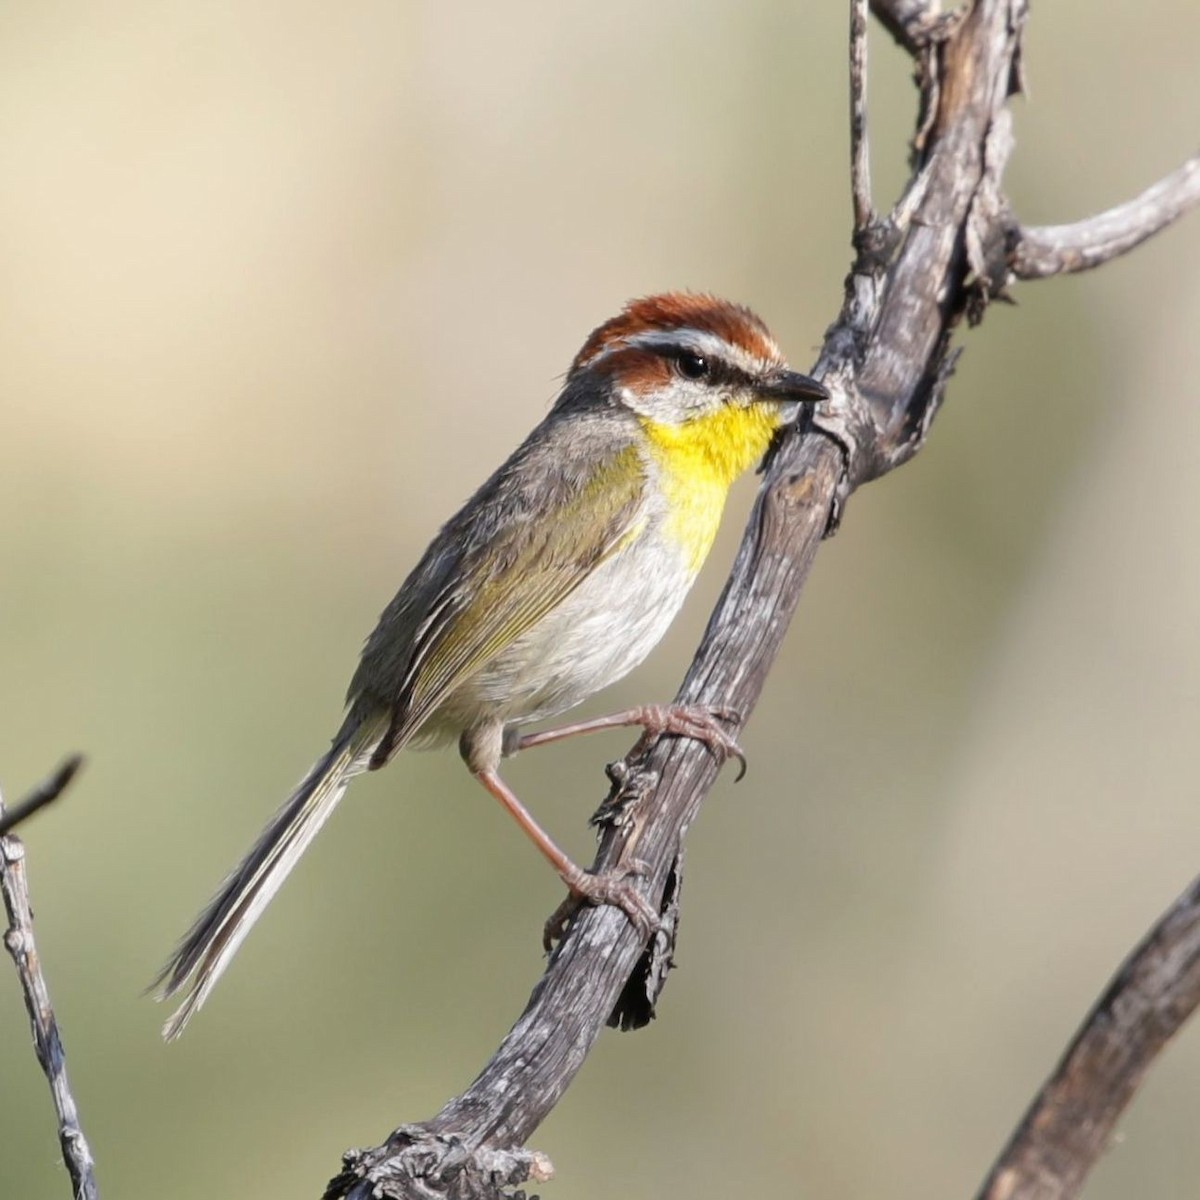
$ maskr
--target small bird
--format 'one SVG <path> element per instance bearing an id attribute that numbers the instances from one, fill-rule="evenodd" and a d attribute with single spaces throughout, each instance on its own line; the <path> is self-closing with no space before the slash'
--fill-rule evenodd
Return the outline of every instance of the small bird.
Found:
<path id="1" fill-rule="evenodd" d="M 456 739 L 468 769 L 508 810 L 579 900 L 617 904 L 640 925 L 649 906 L 627 879 L 580 869 L 545 833 L 497 773 L 502 757 L 575 734 L 626 725 L 703 740 L 721 759 L 742 753 L 711 710 L 651 705 L 542 732 L 521 734 L 522 726 L 568 710 L 638 665 L 668 629 L 708 554 L 733 480 L 763 456 L 777 430 L 797 417 L 801 404 L 829 398 L 820 382 L 791 370 L 763 321 L 748 309 L 705 294 L 675 292 L 637 299 L 592 332 L 576 356 L 550 413 L 438 533 L 368 637 L 346 698 L 347 715 L 328 752 L 312 767 L 186 934 L 157 979 L 161 1000 L 182 992 L 181 1004 L 162 1029 L 167 1041 L 176 1038 L 207 997 L 258 917 L 331 813 L 354 775 L 384 766 L 401 748 L 439 745 Z"/>

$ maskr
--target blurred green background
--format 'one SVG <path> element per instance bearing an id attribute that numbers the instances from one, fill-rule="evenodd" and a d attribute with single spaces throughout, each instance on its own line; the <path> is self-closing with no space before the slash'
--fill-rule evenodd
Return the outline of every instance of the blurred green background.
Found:
<path id="1" fill-rule="evenodd" d="M 75 748 L 91 759 L 70 800 L 27 829 L 38 932 L 104 1194 L 125 1199 L 318 1196 L 344 1150 L 428 1115 L 468 1082 L 520 1009 L 540 968 L 539 927 L 562 893 L 552 876 L 452 754 L 410 755 L 357 786 L 181 1044 L 158 1042 L 164 1010 L 138 995 L 198 908 L 333 732 L 360 641 L 434 529 L 541 416 L 583 335 L 631 295 L 672 287 L 708 288 L 755 305 L 802 368 L 837 310 L 847 258 L 845 4 L 779 3 L 233 3 L 35 3 L 0 6 L 0 778 L 12 800 Z M 927 452 L 852 500 L 842 534 L 822 551 L 785 650 L 745 739 L 752 771 L 736 790 L 727 771 L 691 836 L 679 963 L 652 1028 L 604 1035 L 572 1090 L 534 1140 L 560 1171 L 549 1197 L 969 1196 L 1088 1007 L 1136 938 L 1200 868 L 1197 732 L 1200 725 L 1200 219 L 1095 275 L 1028 286 L 973 333 Z M 1009 186 L 1019 215 L 1036 223 L 1070 220 L 1129 197 L 1193 151 L 1200 122 L 1200 8 L 1186 0 L 1035 5 Z M 1095 1198 L 1189 1195 L 1200 1172 L 1200 1033 L 1189 1030 L 1158 1067 L 1088 1191 Z M 65 1197 L 47 1093 L 33 1059 L 15 978 L 0 968 L 0 1175 L 5 1196 Z M 591 853 L 585 819 L 606 789 L 600 765 L 630 744 L 618 735 L 530 755 L 507 771 L 525 799 L 580 857 Z M 744 483 L 696 596 L 653 661 L 587 711 L 671 695 L 701 631 L 749 505 Z M 875 29 L 871 102 L 878 202 L 899 186 L 913 107 L 908 64 Z"/>

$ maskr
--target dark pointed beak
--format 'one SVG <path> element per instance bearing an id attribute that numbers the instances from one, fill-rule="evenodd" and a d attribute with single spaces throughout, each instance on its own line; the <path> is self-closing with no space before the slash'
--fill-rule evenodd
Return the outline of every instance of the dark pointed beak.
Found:
<path id="1" fill-rule="evenodd" d="M 806 375 L 786 369 L 781 369 L 768 376 L 762 381 L 757 390 L 760 397 L 776 400 L 782 403 L 799 402 L 815 402 L 830 399 L 830 394 L 823 384 Z"/>

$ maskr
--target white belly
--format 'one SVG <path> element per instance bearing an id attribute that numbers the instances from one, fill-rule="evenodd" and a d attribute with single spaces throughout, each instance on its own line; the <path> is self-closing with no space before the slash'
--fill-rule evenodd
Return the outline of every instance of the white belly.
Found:
<path id="1" fill-rule="evenodd" d="M 532 722 L 560 713 L 625 675 L 641 662 L 662 637 L 679 610 L 695 576 L 676 547 L 653 538 L 605 562 L 563 602 L 477 674 L 454 691 L 438 712 L 438 724 L 448 720 L 461 728 L 483 710 L 510 724 Z"/>

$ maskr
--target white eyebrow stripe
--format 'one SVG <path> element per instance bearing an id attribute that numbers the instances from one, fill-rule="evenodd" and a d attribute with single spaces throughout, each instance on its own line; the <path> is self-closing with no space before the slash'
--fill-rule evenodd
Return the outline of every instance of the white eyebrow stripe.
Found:
<path id="1" fill-rule="evenodd" d="M 630 348 L 656 349 L 682 346 L 700 355 L 729 362 L 750 374 L 758 374 L 783 360 L 772 340 L 770 344 L 777 354 L 773 360 L 750 354 L 742 348 L 711 332 L 690 327 L 667 330 L 648 330 L 610 344 L 589 359 L 584 365 L 590 367 L 618 351 Z"/>

